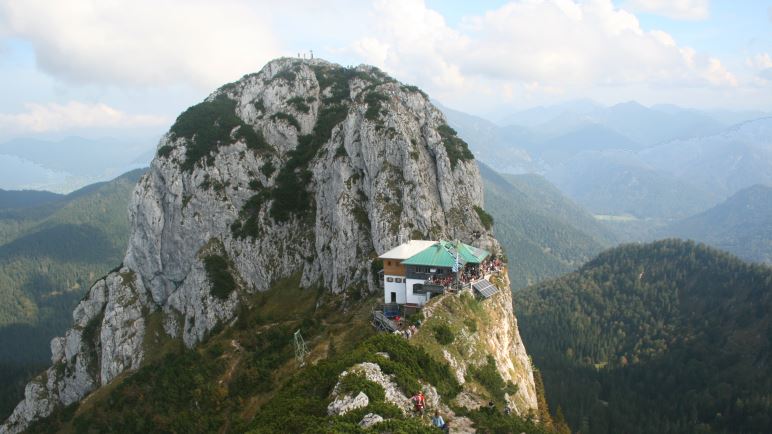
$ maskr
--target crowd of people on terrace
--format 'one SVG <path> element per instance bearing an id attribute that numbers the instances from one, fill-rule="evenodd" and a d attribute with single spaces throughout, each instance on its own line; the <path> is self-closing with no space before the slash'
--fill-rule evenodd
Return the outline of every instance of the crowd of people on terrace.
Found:
<path id="1" fill-rule="evenodd" d="M 503 263 L 500 259 L 496 258 L 484 262 L 477 267 L 466 267 L 459 275 L 459 281 L 463 284 L 467 284 L 472 283 L 482 278 L 487 275 L 497 273 L 501 271 Z M 436 275 L 428 279 L 426 283 L 443 286 L 447 289 L 451 288 L 456 278 L 452 275 Z"/>

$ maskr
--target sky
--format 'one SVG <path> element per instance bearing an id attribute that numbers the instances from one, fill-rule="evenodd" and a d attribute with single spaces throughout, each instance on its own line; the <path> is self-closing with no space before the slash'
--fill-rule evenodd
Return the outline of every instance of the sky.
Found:
<path id="1" fill-rule="evenodd" d="M 183 109 L 201 100 L 219 86 L 258 70 L 271 58 L 309 53 L 343 65 L 374 64 L 403 82 L 418 85 L 438 101 L 459 110 L 487 116 L 578 99 L 591 99 L 607 105 L 634 100 L 646 105 L 665 103 L 704 109 L 772 110 L 772 1 L 741 0 L 541 0 L 485 1 L 403 0 L 346 1 L 287 0 L 279 2 L 235 0 L 205 1 L 193 0 L 0 0 L 0 140 L 26 136 L 55 137 L 77 134 L 88 136 L 161 134 Z"/>

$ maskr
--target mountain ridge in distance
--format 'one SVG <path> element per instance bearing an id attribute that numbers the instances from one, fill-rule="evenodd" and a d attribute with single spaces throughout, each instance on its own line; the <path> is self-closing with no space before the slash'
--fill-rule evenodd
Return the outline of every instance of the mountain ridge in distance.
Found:
<path id="1" fill-rule="evenodd" d="M 772 263 L 772 186 L 758 184 L 739 191 L 721 203 L 703 212 L 680 221 L 675 222 L 657 232 L 657 237 L 679 237 L 702 242 L 732 253 L 748 261 Z"/>

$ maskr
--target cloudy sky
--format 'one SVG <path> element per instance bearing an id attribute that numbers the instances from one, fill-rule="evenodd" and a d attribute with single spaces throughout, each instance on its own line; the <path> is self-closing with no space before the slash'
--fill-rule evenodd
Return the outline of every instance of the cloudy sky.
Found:
<path id="1" fill-rule="evenodd" d="M 384 0 L 364 1 L 324 0 L 271 1 L 125 0 L 0 0 L 0 139 L 30 135 L 103 134 L 165 130 L 181 110 L 198 101 L 220 85 L 257 70 L 269 59 L 313 50 L 315 55 L 344 65 L 372 63 L 404 82 L 417 84 L 442 103 L 460 110 L 485 115 L 587 97 L 606 104 L 635 100 L 644 104 L 669 103 L 696 108 L 772 109 L 772 1 L 741 0 L 529 0 L 499 1 Z"/>

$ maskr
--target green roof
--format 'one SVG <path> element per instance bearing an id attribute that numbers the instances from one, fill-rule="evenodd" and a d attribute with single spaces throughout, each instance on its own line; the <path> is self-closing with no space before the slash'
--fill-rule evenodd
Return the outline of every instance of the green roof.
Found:
<path id="1" fill-rule="evenodd" d="M 450 241 L 440 240 L 440 241 L 414 255 L 407 259 L 401 262 L 405 265 L 416 265 L 452 268 L 456 262 L 456 244 Z M 486 251 L 463 243 L 458 243 L 459 264 L 463 267 L 466 263 L 479 264 L 490 254 Z"/>
<path id="2" fill-rule="evenodd" d="M 461 256 L 465 261 L 466 263 L 479 264 L 483 262 L 490 254 L 485 250 L 472 246 L 463 243 L 459 243 L 458 250 Z"/>

